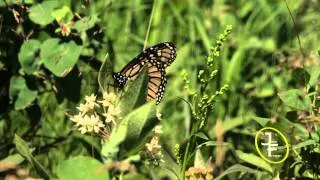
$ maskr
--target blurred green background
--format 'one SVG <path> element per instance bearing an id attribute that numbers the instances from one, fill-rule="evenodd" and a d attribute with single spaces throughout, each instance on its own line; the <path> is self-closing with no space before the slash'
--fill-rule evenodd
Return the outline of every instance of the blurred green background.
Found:
<path id="1" fill-rule="evenodd" d="M 320 2 L 315 0 L 258 0 L 244 1 L 217 0 L 211 1 L 179 0 L 133 0 L 129 1 L 121 0 L 96 1 L 92 0 L 72 1 L 32 1 L 0 0 L 0 158 L 3 166 L 5 158 L 12 158 L 21 151 L 14 140 L 16 134 L 33 147 L 32 153 L 35 160 L 15 160 L 15 167 L 24 167 L 32 177 L 43 177 L 37 168 L 39 163 L 52 177 L 56 177 L 57 165 L 70 157 L 81 155 L 89 156 L 101 160 L 100 151 L 101 147 L 99 138 L 76 132 L 67 114 L 72 114 L 85 95 L 98 92 L 97 74 L 107 52 L 114 65 L 114 70 L 118 71 L 132 59 L 141 52 L 146 41 L 148 47 L 167 40 L 177 45 L 177 58 L 167 70 L 168 82 L 164 98 L 158 108 L 162 115 L 161 125 L 163 126 L 162 145 L 167 160 L 162 167 L 179 167 L 174 158 L 174 148 L 176 144 L 183 144 L 190 136 L 189 132 L 192 115 L 188 106 L 181 98 L 188 99 L 188 93 L 183 89 L 182 70 L 186 70 L 190 79 L 190 86 L 195 89 L 199 88 L 198 71 L 206 67 L 206 60 L 211 48 L 227 25 L 233 25 L 232 33 L 222 47 L 219 57 L 214 60 L 218 73 L 210 87 L 217 90 L 225 84 L 229 85 L 229 90 L 215 102 L 214 111 L 210 112 L 209 119 L 203 132 L 209 139 L 216 140 L 216 120 L 223 122 L 219 127 L 223 132 L 223 141 L 229 144 L 224 150 L 223 160 L 218 165 L 216 161 L 217 151 L 215 146 L 205 147 L 202 152 L 204 159 L 215 164 L 212 176 L 217 177 L 234 164 L 240 164 L 247 167 L 223 177 L 227 179 L 243 178 L 284 179 L 295 177 L 319 178 L 320 167 L 319 114 L 319 85 L 320 63 L 319 59 L 320 19 Z M 291 146 L 289 158 L 282 164 L 264 166 L 254 160 L 258 155 L 254 146 L 254 138 L 256 131 L 266 126 L 275 127 L 285 134 Z M 145 177 L 156 179 L 176 177 L 160 167 L 137 171 Z M 5 177 L 9 174 L 15 174 L 14 168 L 9 170 L 0 166 L 0 178 Z M 147 36 L 149 21 L 151 30 Z"/>

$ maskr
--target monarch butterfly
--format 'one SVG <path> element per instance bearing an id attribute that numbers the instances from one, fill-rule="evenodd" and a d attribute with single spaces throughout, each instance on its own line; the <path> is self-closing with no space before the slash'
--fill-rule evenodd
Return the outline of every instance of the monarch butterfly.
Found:
<path id="1" fill-rule="evenodd" d="M 176 48 L 174 44 L 170 42 L 165 42 L 153 46 L 146 49 L 137 56 L 130 62 L 119 72 L 112 75 L 116 83 L 119 88 L 123 88 L 127 81 L 136 79 L 136 78 L 142 70 L 145 65 L 148 69 L 148 75 L 149 79 L 148 84 L 147 100 L 156 100 L 156 104 L 159 104 L 163 96 L 165 89 L 166 83 L 167 83 L 165 70 L 167 66 L 168 66 L 173 62 L 176 57 Z"/>

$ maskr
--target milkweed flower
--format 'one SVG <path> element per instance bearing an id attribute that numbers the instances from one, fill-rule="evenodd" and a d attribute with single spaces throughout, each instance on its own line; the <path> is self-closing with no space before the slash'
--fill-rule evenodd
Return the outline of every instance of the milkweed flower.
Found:
<path id="1" fill-rule="evenodd" d="M 212 180 L 213 178 L 212 171 L 213 173 L 213 167 L 212 169 L 211 165 L 207 165 L 209 166 L 203 166 L 191 167 L 185 172 L 185 176 L 190 178 L 189 179 L 189 180 L 198 179 Z"/>
<path id="2" fill-rule="evenodd" d="M 70 120 L 75 123 L 76 129 L 80 131 L 83 134 L 88 133 L 92 133 L 100 135 L 104 138 L 108 136 L 111 131 L 110 127 L 106 123 L 113 122 L 115 125 L 121 110 L 116 104 L 117 96 L 113 93 L 107 93 L 105 92 L 101 101 L 97 100 L 97 96 L 93 94 L 89 95 L 90 96 L 85 96 L 85 103 L 81 103 L 77 108 L 79 110 L 78 114 L 71 116 Z"/>
<path id="3" fill-rule="evenodd" d="M 162 128 L 162 126 L 160 125 L 156 125 L 153 130 L 154 133 L 157 134 L 162 134 L 163 133 Z"/>
<path id="4" fill-rule="evenodd" d="M 104 127 L 104 125 L 100 119 L 99 116 L 95 115 L 90 115 L 92 116 L 86 115 L 80 119 L 80 117 L 78 123 L 77 121 L 78 130 L 83 134 L 88 132 L 92 132 L 99 133 L 100 129 L 100 128 Z M 78 118 L 77 116 L 76 118 Z"/>
<path id="5" fill-rule="evenodd" d="M 83 115 L 92 111 L 93 111 L 95 106 L 99 107 L 99 104 L 96 103 L 96 96 L 93 94 L 89 95 L 91 96 L 85 96 L 85 102 L 86 100 L 85 104 L 80 104 L 77 108 Z"/>
<path id="6" fill-rule="evenodd" d="M 161 147 L 161 145 L 159 145 L 159 137 L 155 136 L 151 139 L 150 143 L 146 143 L 147 150 L 151 152 L 153 152 L 158 151 Z"/>
<path id="7" fill-rule="evenodd" d="M 154 134 L 150 141 L 151 142 L 149 142 L 145 144 L 146 148 L 146 152 L 145 150 L 148 159 L 155 162 L 153 163 L 157 165 L 161 162 L 164 162 L 164 156 L 161 150 L 162 147 L 159 142 L 160 141 L 160 137 L 159 136 L 162 132 L 162 126 L 160 125 L 156 125 L 153 130 L 153 134 Z"/>
<path id="8" fill-rule="evenodd" d="M 103 105 L 101 106 L 108 107 L 115 104 L 116 102 L 117 97 L 114 93 L 110 93 L 104 92 L 103 95 L 103 100 L 101 101 L 97 101 Z"/>

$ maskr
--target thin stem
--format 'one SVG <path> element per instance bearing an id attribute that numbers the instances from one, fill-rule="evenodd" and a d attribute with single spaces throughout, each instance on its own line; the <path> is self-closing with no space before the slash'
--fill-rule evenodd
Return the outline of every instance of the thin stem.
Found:
<path id="1" fill-rule="evenodd" d="M 146 48 L 149 36 L 149 33 L 151 28 L 152 20 L 154 15 L 154 11 L 156 6 L 156 0 L 153 2 L 153 5 L 151 13 L 149 20 L 148 27 L 145 38 L 143 50 L 147 49 Z"/>
<path id="2" fill-rule="evenodd" d="M 290 9 L 286 0 L 284 0 L 285 3 L 288 10 L 290 16 L 294 25 L 294 28 L 296 32 L 296 36 L 298 40 L 300 50 L 303 56 L 304 59 L 305 57 L 305 55 L 303 51 L 301 42 L 298 32 L 297 26 L 295 22 L 294 18 Z"/>

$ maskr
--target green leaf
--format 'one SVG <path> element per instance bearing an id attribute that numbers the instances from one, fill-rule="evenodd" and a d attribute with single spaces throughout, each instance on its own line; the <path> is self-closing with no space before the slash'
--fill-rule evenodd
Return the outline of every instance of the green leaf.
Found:
<path id="1" fill-rule="evenodd" d="M 49 179 L 49 174 L 43 166 L 33 157 L 32 152 L 34 150 L 31 150 L 26 142 L 17 135 L 15 135 L 14 139 L 14 143 L 18 152 L 34 167 L 39 174 L 40 175 L 45 179 Z"/>
<path id="2" fill-rule="evenodd" d="M 303 68 L 295 68 L 292 73 L 292 79 L 298 83 L 300 85 L 305 85 L 309 82 L 310 78 L 310 74 Z"/>
<path id="3" fill-rule="evenodd" d="M 209 140 L 208 136 L 204 133 L 202 132 L 198 132 L 193 135 L 195 136 L 205 140 Z"/>
<path id="4" fill-rule="evenodd" d="M 8 155 L 5 159 L 0 160 L 0 168 L 1 166 L 0 172 L 6 171 L 6 170 L 18 168 L 16 167 L 24 161 L 24 158 L 19 154 Z"/>
<path id="5" fill-rule="evenodd" d="M 147 179 L 143 174 L 139 174 L 135 172 L 130 172 L 132 173 L 125 174 L 123 177 L 123 179 L 128 180 L 135 180 L 139 179 L 142 180 Z"/>
<path id="6" fill-rule="evenodd" d="M 150 132 L 157 122 L 155 106 L 154 104 L 148 103 L 136 109 L 123 119 L 116 127 L 112 132 L 108 140 L 104 144 L 102 148 L 102 154 L 107 160 L 114 158 L 119 151 L 119 146 L 122 142 L 123 152 L 127 152 L 133 149 L 138 149 L 140 144 L 142 143 L 146 136 L 146 134 Z"/>
<path id="7" fill-rule="evenodd" d="M 227 169 L 217 177 L 216 176 L 215 180 L 219 180 L 223 178 L 225 176 L 232 173 L 239 172 L 244 173 L 257 174 L 255 175 L 261 177 L 261 176 L 266 174 L 265 172 L 259 171 L 245 166 L 238 164 L 236 164 L 232 166 Z M 256 179 L 262 179 L 257 177 Z"/>
<path id="8" fill-rule="evenodd" d="M 279 93 L 278 94 L 278 95 L 280 98 L 285 104 L 286 105 L 292 108 L 299 110 L 309 110 L 312 108 L 311 104 L 311 99 L 298 89 L 293 89 Z"/>
<path id="9" fill-rule="evenodd" d="M 121 142 L 125 139 L 128 127 L 128 121 L 121 121 L 120 124 L 113 129 L 110 136 L 107 141 L 103 144 L 102 148 L 101 153 L 103 157 L 105 162 L 109 162 L 116 157 L 116 156 L 119 151 L 119 146 Z"/>
<path id="10" fill-rule="evenodd" d="M 316 85 L 316 84 L 318 81 L 320 74 L 320 68 L 315 66 L 313 66 L 308 68 L 307 69 L 308 73 L 309 71 L 310 76 L 309 85 L 312 86 Z"/>
<path id="11" fill-rule="evenodd" d="M 270 120 L 270 118 L 266 118 L 258 117 L 257 118 L 256 116 L 252 118 L 262 126 L 264 127 Z"/>
<path id="12" fill-rule="evenodd" d="M 114 80 L 112 76 L 113 74 L 112 63 L 110 59 L 108 57 L 110 56 L 107 54 L 104 59 L 104 61 L 100 68 L 98 76 L 98 81 L 99 85 L 103 92 L 105 91 L 110 92 L 110 87 L 113 87 L 114 85 Z"/>
<path id="13" fill-rule="evenodd" d="M 21 64 L 22 70 L 28 74 L 32 74 L 33 73 L 39 69 L 40 61 L 39 57 L 38 59 L 38 54 L 40 50 L 41 44 L 38 40 L 31 40 L 24 42 L 23 45 L 22 45 L 18 56 L 20 64 Z"/>
<path id="14" fill-rule="evenodd" d="M 99 19 L 97 15 L 91 15 L 93 16 L 85 17 L 83 18 L 78 21 L 75 22 L 73 26 L 73 29 L 75 29 L 79 32 L 84 32 L 89 29 L 93 27 L 98 21 L 99 23 Z"/>
<path id="15" fill-rule="evenodd" d="M 76 156 L 78 157 L 73 157 L 67 160 L 60 163 L 57 167 L 57 173 L 58 179 L 63 180 L 75 180 L 73 179 L 82 180 L 94 179 L 97 180 L 108 180 L 109 178 L 108 171 L 104 169 L 103 168 L 103 164 L 95 159 L 90 157 L 80 156 Z"/>
<path id="16" fill-rule="evenodd" d="M 56 38 L 52 38 L 47 40 L 42 44 L 40 56 L 46 68 L 48 68 L 51 72 L 57 76 L 61 77 L 65 76 L 71 71 L 73 67 L 78 61 L 79 55 L 80 57 L 81 47 L 76 45 L 74 41 L 71 41 L 67 43 L 59 43 L 60 40 Z"/>
<path id="17" fill-rule="evenodd" d="M 205 167 L 206 165 L 205 161 L 199 148 L 198 150 L 197 148 L 194 161 L 194 166 L 196 167 L 200 167 L 198 166 L 202 167 Z"/>
<path id="18" fill-rule="evenodd" d="M 10 85 L 9 94 L 11 101 L 13 101 L 14 105 L 14 108 L 17 110 L 26 108 L 28 106 L 36 99 L 37 95 L 37 91 L 33 91 L 31 90 L 27 87 L 25 79 L 21 77 L 15 76 L 13 76 L 10 81 Z"/>
<path id="19" fill-rule="evenodd" d="M 255 114 L 253 112 L 249 111 L 246 114 L 246 116 L 237 116 L 233 118 L 226 118 L 223 122 L 223 132 L 226 132 L 233 129 L 238 126 L 243 125 L 244 125 L 249 122 L 253 120 L 252 117 L 254 117 Z"/>
<path id="20" fill-rule="evenodd" d="M 54 0 L 49 0 L 51 1 L 45 1 L 39 4 L 36 4 L 32 6 L 29 10 L 29 18 L 35 23 L 40 25 L 45 26 L 53 22 L 55 18 L 52 15 L 53 10 L 58 6 L 58 2 Z"/>
<path id="21" fill-rule="evenodd" d="M 261 158 L 253 154 L 245 153 L 239 150 L 236 150 L 236 153 L 239 158 L 244 161 L 250 164 L 254 165 L 263 169 L 271 173 L 273 173 L 273 170 L 271 166 L 265 161 Z"/>
<path id="22" fill-rule="evenodd" d="M 68 6 L 63 6 L 62 8 L 56 9 L 56 10 L 52 12 L 52 16 L 56 19 L 57 22 L 61 22 L 62 21 L 66 23 L 72 20 L 73 16 L 73 14 L 71 10 Z"/>
<path id="23" fill-rule="evenodd" d="M 311 139 L 304 141 L 295 145 L 293 145 L 293 149 L 297 149 L 305 147 L 312 145 L 315 145 L 317 142 L 315 140 Z"/>
<path id="24" fill-rule="evenodd" d="M 264 82 L 262 86 L 256 89 L 256 96 L 262 98 L 269 97 L 274 95 L 274 88 L 272 84 L 273 83 L 268 83 Z"/>
<path id="25" fill-rule="evenodd" d="M 147 69 L 145 68 L 140 74 L 136 80 L 127 82 L 125 94 L 121 97 L 120 103 L 122 111 L 121 110 L 120 117 L 124 117 L 130 113 L 134 109 L 140 106 L 146 102 L 147 94 L 147 86 L 148 82 Z"/>
<path id="26" fill-rule="evenodd" d="M 144 144 L 147 142 L 145 142 L 147 135 L 151 132 L 155 125 L 159 122 L 156 116 L 156 109 L 155 104 L 151 103 L 148 103 L 136 109 L 123 119 L 123 121 L 127 121 L 128 122 L 127 127 L 126 139 L 125 140 L 122 144 L 126 150 L 126 151 L 130 151 L 131 150 L 136 151 L 140 150 L 138 145 Z M 134 153 L 136 152 L 132 152 L 130 153 Z"/>

